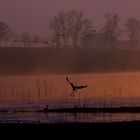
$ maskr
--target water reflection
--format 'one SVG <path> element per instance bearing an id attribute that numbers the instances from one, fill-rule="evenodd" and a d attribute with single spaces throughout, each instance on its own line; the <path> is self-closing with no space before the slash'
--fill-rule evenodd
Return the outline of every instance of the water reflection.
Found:
<path id="1" fill-rule="evenodd" d="M 0 122 L 7 122 L 24 123 L 86 123 L 103 122 L 112 122 L 125 121 L 129 121 L 140 120 L 140 113 L 75 113 L 77 114 L 71 113 L 39 113 L 31 112 L 27 112 L 25 113 L 0 113 Z"/>

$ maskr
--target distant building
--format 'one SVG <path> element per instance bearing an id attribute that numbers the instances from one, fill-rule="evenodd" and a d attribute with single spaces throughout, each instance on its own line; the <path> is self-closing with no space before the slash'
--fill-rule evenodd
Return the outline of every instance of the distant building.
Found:
<path id="1" fill-rule="evenodd" d="M 105 49 L 110 48 L 110 44 L 108 44 L 105 38 L 105 36 L 106 38 L 105 33 L 104 33 L 95 32 L 91 34 L 83 37 L 81 39 L 81 47 L 84 48 L 88 48 L 92 49 L 90 48 L 96 49 L 96 48 L 98 49 L 107 48 Z M 133 45 L 131 44 L 129 40 L 117 40 L 119 41 L 115 41 L 113 47 L 116 48 L 120 48 L 125 49 L 126 47 L 126 49 L 130 48 L 134 49 L 132 48 L 140 48 L 139 43 L 138 39 L 137 41 L 136 39 L 133 43 Z"/>
<path id="2" fill-rule="evenodd" d="M 102 33 L 95 32 L 89 35 L 87 35 L 83 37 L 82 36 L 81 43 L 82 48 L 104 48 L 105 46 L 105 35 L 106 34 Z"/>
<path id="3" fill-rule="evenodd" d="M 127 48 L 131 49 L 135 48 L 139 48 L 139 41 L 137 40 L 134 41 L 132 46 L 129 40 L 120 40 L 116 42 L 116 48 L 125 49 L 129 49 Z"/>

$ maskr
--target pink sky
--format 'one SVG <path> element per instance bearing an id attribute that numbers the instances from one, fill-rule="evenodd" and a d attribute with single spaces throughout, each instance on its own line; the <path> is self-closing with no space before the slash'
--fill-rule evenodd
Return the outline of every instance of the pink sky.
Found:
<path id="1" fill-rule="evenodd" d="M 32 34 L 38 34 L 42 36 L 47 36 L 48 32 L 48 19 L 52 16 L 56 14 L 58 12 L 62 10 L 68 10 L 72 9 L 83 10 L 85 14 L 85 16 L 89 18 L 93 21 L 95 28 L 99 29 L 103 25 L 104 21 L 104 15 L 108 12 L 112 12 L 116 13 L 120 16 L 121 20 L 121 24 L 123 24 L 126 19 L 130 17 L 134 17 L 140 20 L 140 0 L 0 0 L 0 19 L 1 21 L 5 21 L 12 29 L 14 31 L 19 33 L 24 32 L 28 32 Z"/>

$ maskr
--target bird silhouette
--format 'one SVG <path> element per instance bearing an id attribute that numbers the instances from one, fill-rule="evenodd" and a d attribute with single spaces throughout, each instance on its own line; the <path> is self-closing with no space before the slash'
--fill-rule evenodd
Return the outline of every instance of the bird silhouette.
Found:
<path id="1" fill-rule="evenodd" d="M 71 86 L 72 88 L 72 96 L 74 96 L 74 92 L 78 90 L 79 89 L 86 88 L 88 86 L 86 85 L 77 86 L 73 84 L 73 83 L 69 81 L 68 77 L 66 77 L 66 79 Z"/>

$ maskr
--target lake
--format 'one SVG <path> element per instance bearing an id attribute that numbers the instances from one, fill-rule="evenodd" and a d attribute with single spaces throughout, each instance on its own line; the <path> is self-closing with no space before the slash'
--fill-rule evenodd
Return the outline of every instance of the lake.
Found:
<path id="1" fill-rule="evenodd" d="M 68 122 L 100 122 L 111 121 L 140 120 L 140 113 L 75 113 L 46 113 L 36 112 L 36 111 L 44 109 L 47 103 L 49 108 L 67 108 L 76 106 L 97 107 L 105 107 L 109 106 L 113 107 L 124 106 L 140 106 L 140 73 L 101 73 L 99 74 L 85 74 L 63 75 L 33 76 L 14 76 L 0 77 L 0 122 L 29 122 L 34 123 L 38 122 L 43 123 Z M 72 92 L 71 86 L 69 84 L 66 80 L 66 76 L 68 76 L 70 81 L 77 85 L 88 85 L 88 88 L 81 89 L 76 92 L 74 97 L 70 96 Z M 21 112 L 26 111 L 28 112 Z"/>

